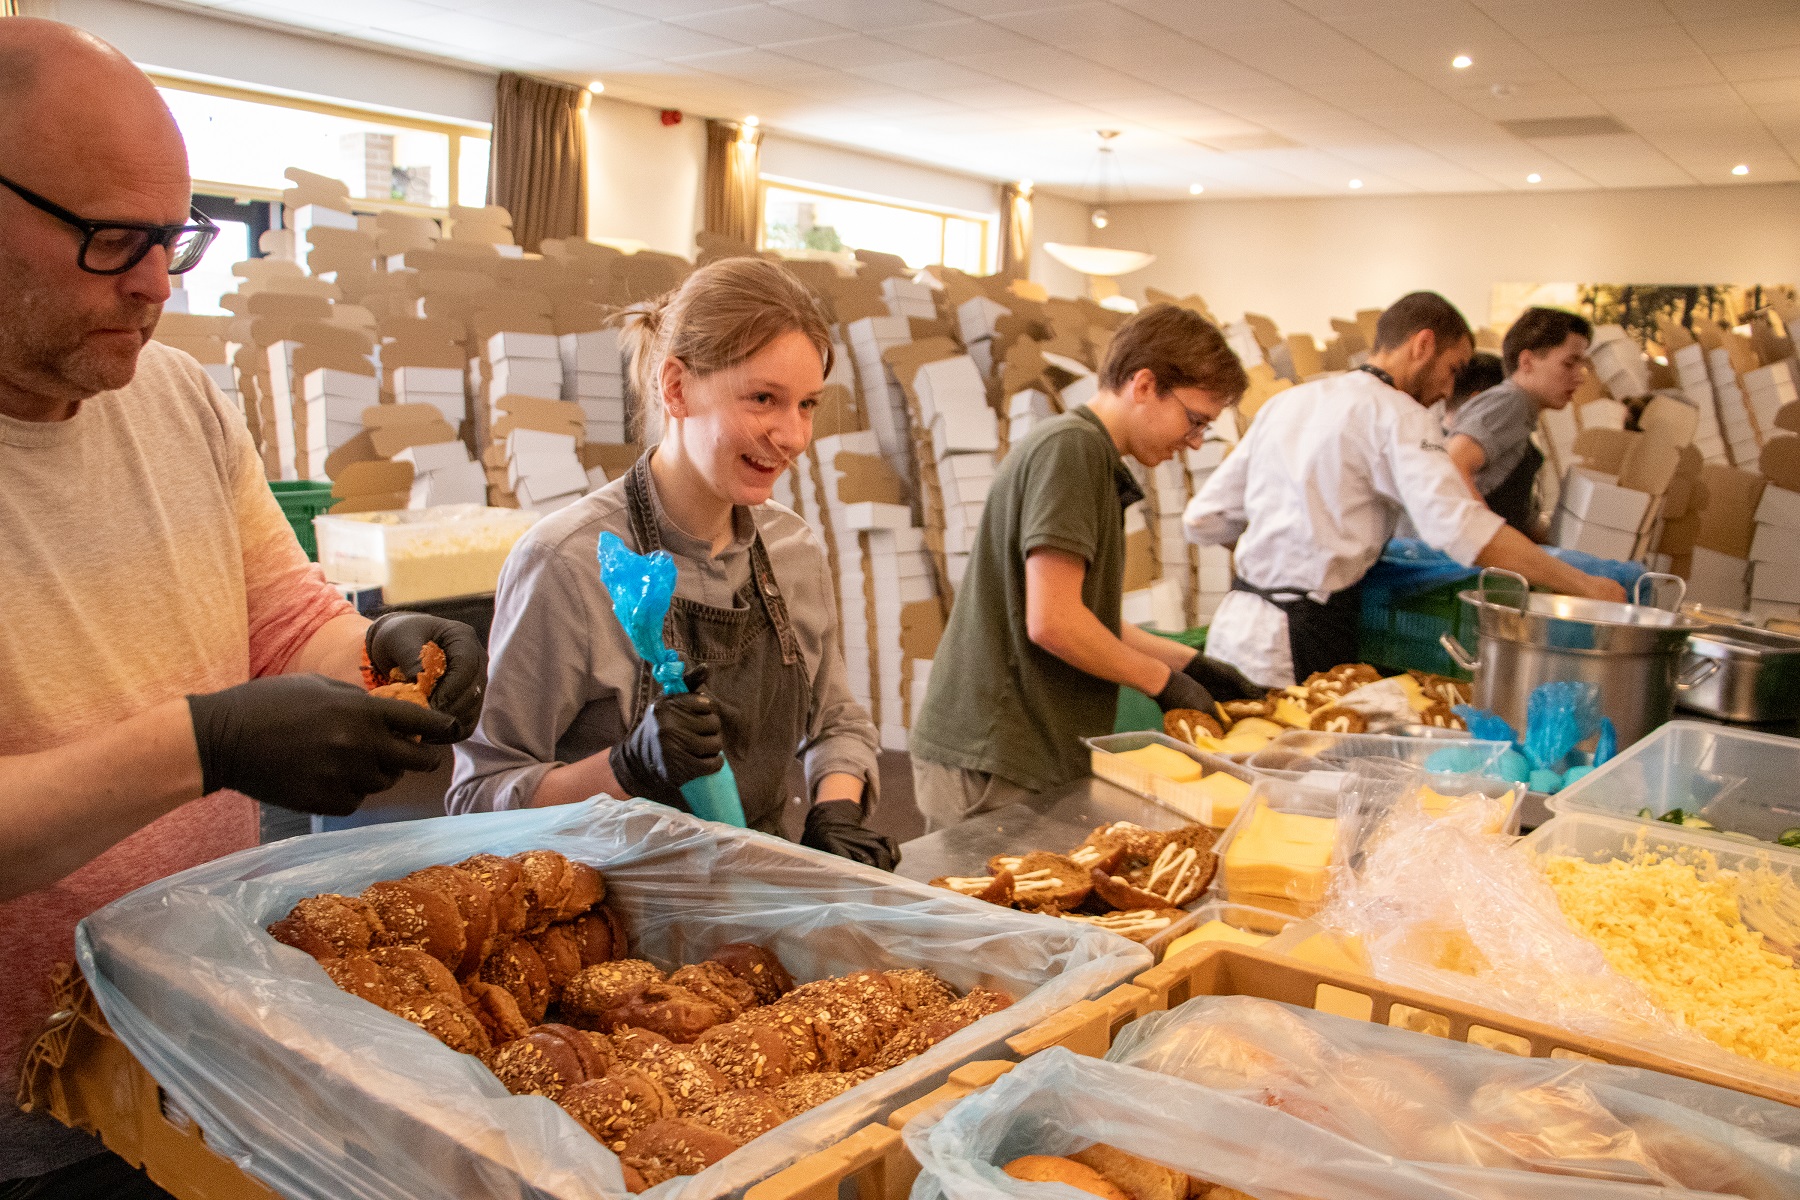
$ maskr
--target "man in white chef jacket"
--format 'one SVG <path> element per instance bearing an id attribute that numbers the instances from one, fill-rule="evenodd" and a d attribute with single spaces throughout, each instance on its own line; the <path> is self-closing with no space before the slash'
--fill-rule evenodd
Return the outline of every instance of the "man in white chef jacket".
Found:
<path id="1" fill-rule="evenodd" d="M 1258 411 L 1247 434 L 1189 504 L 1184 519 L 1190 539 L 1201 544 L 1234 545 L 1234 587 L 1215 613 L 1205 653 L 1231 664 L 1264 687 L 1285 687 L 1339 664 L 1357 661 L 1361 579 L 1378 558 L 1404 513 L 1424 540 L 1462 564 L 1505 568 L 1561 593 L 1614 601 L 1626 598 L 1618 582 L 1584 574 L 1543 552 L 1477 498 L 1445 450 L 1442 427 L 1427 410 L 1452 392 L 1454 377 L 1474 352 L 1471 331 L 1458 309 L 1436 293 L 1416 291 L 1383 312 L 1368 364 L 1356 370 L 1285 390 Z"/>

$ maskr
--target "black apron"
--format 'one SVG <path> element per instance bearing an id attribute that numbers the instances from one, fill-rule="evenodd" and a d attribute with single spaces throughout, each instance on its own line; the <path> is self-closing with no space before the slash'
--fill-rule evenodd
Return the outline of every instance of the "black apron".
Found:
<path id="1" fill-rule="evenodd" d="M 735 596 L 732 608 L 719 608 L 675 596 L 663 627 L 664 643 L 690 666 L 709 666 L 707 689 L 721 709 L 726 755 L 735 774 L 747 822 L 752 829 L 780 835 L 784 776 L 807 732 L 811 705 L 811 682 L 759 530 L 750 542 L 751 578 Z M 662 548 L 655 518 L 648 451 L 633 466 L 625 482 L 631 532 L 636 552 L 646 555 Z M 628 728 L 635 728 L 660 691 L 647 664 L 639 663 Z"/>
<path id="2" fill-rule="evenodd" d="M 1484 499 L 1492 511 L 1499 515 L 1511 526 L 1535 540 L 1534 530 L 1536 514 L 1533 498 L 1535 481 L 1545 461 L 1543 453 L 1528 440 L 1523 457 L 1511 472 L 1492 490 L 1484 494 Z"/>
<path id="3" fill-rule="evenodd" d="M 1287 618 L 1289 643 L 1296 682 L 1301 684 L 1312 674 L 1359 661 L 1359 635 L 1361 619 L 1361 582 L 1329 595 L 1324 603 L 1313 601 L 1302 588 L 1260 588 L 1234 576 L 1231 590 L 1257 595 L 1281 610 Z"/>

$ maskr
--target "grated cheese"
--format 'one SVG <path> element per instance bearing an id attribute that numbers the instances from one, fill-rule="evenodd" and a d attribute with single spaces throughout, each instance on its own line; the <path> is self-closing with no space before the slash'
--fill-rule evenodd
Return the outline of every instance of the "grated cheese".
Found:
<path id="1" fill-rule="evenodd" d="M 1785 1068 L 1800 1069 L 1800 973 L 1789 958 L 1769 950 L 1762 935 L 1745 927 L 1739 916 L 1737 876 L 1727 871 L 1705 879 L 1691 865 L 1649 854 L 1637 860 L 1594 863 L 1564 855 L 1544 859 L 1544 871 L 1568 919 L 1577 931 L 1597 943 L 1611 966 L 1646 988 L 1656 1002 L 1683 1024 L 1730 1051 Z"/>

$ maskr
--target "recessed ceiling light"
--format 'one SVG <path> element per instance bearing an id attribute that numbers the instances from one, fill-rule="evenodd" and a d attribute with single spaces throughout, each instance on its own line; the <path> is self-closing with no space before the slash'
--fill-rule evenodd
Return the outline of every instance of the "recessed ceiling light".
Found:
<path id="1" fill-rule="evenodd" d="M 1204 193 L 1205 189 L 1204 185 L 1200 183 L 1191 183 L 1188 189 L 1190 195 L 1198 195 Z"/>
<path id="2" fill-rule="evenodd" d="M 1532 173 L 1527 176 L 1527 182 L 1533 184 L 1540 183 L 1542 180 L 1542 176 L 1537 173 Z"/>
<path id="3" fill-rule="evenodd" d="M 1452 60 L 1452 66 L 1456 69 L 1466 69 L 1472 66 L 1473 61 L 1471 57 L 1467 55 L 1457 55 Z"/>
<path id="4" fill-rule="evenodd" d="M 1749 174 L 1749 167 L 1745 164 L 1740 164 L 1733 167 L 1731 173 L 1735 176 L 1744 176 Z"/>
<path id="5" fill-rule="evenodd" d="M 1030 193 L 1034 186 L 1034 181 L 1028 178 L 1019 181 L 1017 185 L 1018 190 L 1024 193 Z"/>
<path id="6" fill-rule="evenodd" d="M 1358 179 L 1351 179 L 1348 183 L 1349 188 L 1354 189 L 1360 189 L 1364 186 L 1362 180 Z"/>
<path id="7" fill-rule="evenodd" d="M 593 94 L 603 94 L 605 90 L 604 82 L 597 80 L 593 80 L 587 86 L 587 91 Z"/>
<path id="8" fill-rule="evenodd" d="M 760 122 L 758 117 L 754 115 L 749 115 L 744 118 L 742 123 L 747 127 L 754 128 L 759 126 Z"/>

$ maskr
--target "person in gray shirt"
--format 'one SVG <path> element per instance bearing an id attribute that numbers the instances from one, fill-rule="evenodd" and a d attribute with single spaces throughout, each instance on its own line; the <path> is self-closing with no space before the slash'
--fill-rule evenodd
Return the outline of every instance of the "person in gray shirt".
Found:
<path id="1" fill-rule="evenodd" d="M 832 356 L 828 328 L 799 280 L 771 261 L 735 257 L 701 268 L 673 293 L 628 311 L 623 331 L 649 437 L 663 436 L 624 476 L 536 524 L 509 555 L 497 588 L 488 689 L 480 725 L 458 752 L 446 805 L 452 814 L 570 803 L 596 796 L 641 797 L 684 808 L 680 787 L 731 762 L 749 825 L 779 834 L 787 768 L 799 756 L 811 801 L 802 844 L 889 870 L 897 861 L 892 842 L 863 825 L 864 807 L 876 796 L 878 739 L 870 718 L 850 694 L 826 558 L 806 523 L 770 498 L 775 484 L 811 440 L 813 414 Z M 664 695 L 633 648 L 600 581 L 596 545 L 602 532 L 615 533 L 637 554 L 666 550 L 678 564 L 675 597 L 662 633 L 691 669 L 688 694 Z"/>
<path id="2" fill-rule="evenodd" d="M 1531 440 L 1543 409 L 1565 409 L 1585 378 L 1592 326 L 1581 316 L 1558 309 L 1530 308 L 1510 327 L 1503 341 L 1502 359 L 1508 379 L 1465 402 L 1448 421 L 1446 449 L 1474 492 L 1511 525 L 1538 542 L 1544 538 L 1533 498 L 1533 486 L 1545 458 Z"/>

